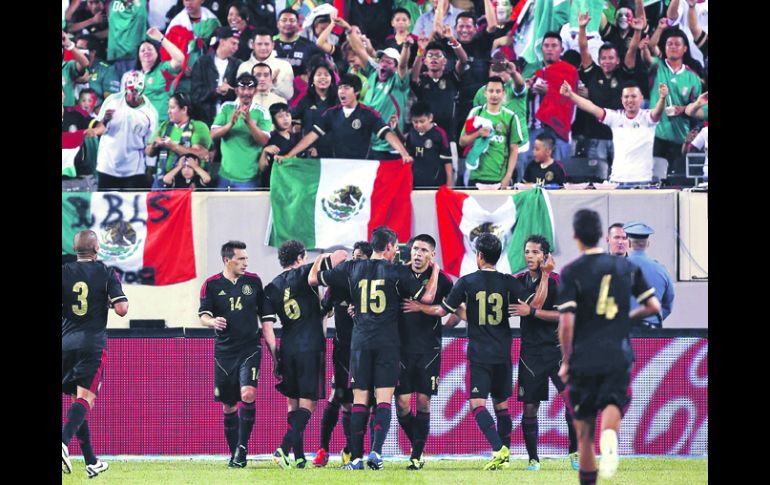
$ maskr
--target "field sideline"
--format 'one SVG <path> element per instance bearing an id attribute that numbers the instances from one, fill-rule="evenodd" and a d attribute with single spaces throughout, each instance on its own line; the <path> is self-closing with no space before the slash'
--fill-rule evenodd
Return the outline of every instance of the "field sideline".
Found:
<path id="1" fill-rule="evenodd" d="M 88 483 L 92 484 L 222 484 L 233 485 L 263 482 L 272 484 L 303 485 L 353 485 L 407 483 L 414 484 L 460 484 L 471 483 L 475 485 L 507 483 L 525 484 L 574 485 L 578 483 L 577 472 L 572 470 L 566 458 L 542 458 L 542 469 L 538 472 L 526 472 L 526 461 L 522 456 L 512 459 L 511 468 L 503 471 L 481 471 L 485 460 L 428 460 L 425 469 L 418 471 L 406 471 L 406 459 L 386 459 L 384 471 L 343 471 L 338 469 L 339 461 L 331 461 L 326 468 L 297 470 L 281 470 L 270 460 L 250 460 L 247 469 L 228 469 L 224 457 L 220 460 L 153 459 L 146 461 L 116 458 L 107 459 L 111 468 L 92 481 L 87 478 L 82 459 L 72 458 L 73 470 L 71 475 L 62 474 L 62 484 Z M 621 458 L 618 474 L 612 480 L 600 480 L 600 483 L 619 485 L 643 484 L 648 485 L 696 485 L 708 483 L 708 458 L 677 458 L 659 457 Z"/>

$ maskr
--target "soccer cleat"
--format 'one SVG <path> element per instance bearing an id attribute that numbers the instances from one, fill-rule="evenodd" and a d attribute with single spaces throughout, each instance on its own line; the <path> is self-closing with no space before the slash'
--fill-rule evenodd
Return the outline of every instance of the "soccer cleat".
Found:
<path id="1" fill-rule="evenodd" d="M 350 461 L 344 465 L 342 467 L 343 470 L 364 470 L 364 465 L 362 460 L 358 458 L 357 459 Z"/>
<path id="2" fill-rule="evenodd" d="M 347 451 L 343 448 L 341 452 L 341 456 L 342 464 L 343 466 L 347 464 L 351 461 L 352 457 L 352 452 Z"/>
<path id="3" fill-rule="evenodd" d="M 327 465 L 329 460 L 329 457 L 327 452 L 324 448 L 320 448 L 317 453 L 312 463 L 314 467 L 323 467 Z"/>
<path id="4" fill-rule="evenodd" d="M 617 433 L 611 429 L 606 429 L 601 433 L 600 444 L 600 448 L 601 458 L 599 464 L 599 476 L 603 478 L 611 478 L 616 472 L 618 467 L 619 457 L 617 453 L 618 442 Z"/>
<path id="5" fill-rule="evenodd" d="M 228 467 L 235 468 L 245 468 L 247 464 L 247 449 L 244 445 L 239 445 L 236 449 L 234 454 L 228 464 Z"/>
<path id="6" fill-rule="evenodd" d="M 93 478 L 102 473 L 106 471 L 109 467 L 108 463 L 97 459 L 97 463 L 90 465 L 86 465 L 86 471 L 89 478 Z"/>
<path id="7" fill-rule="evenodd" d="M 530 459 L 528 464 L 527 471 L 538 471 L 542 468 L 540 462 L 534 459 Z"/>
<path id="8" fill-rule="evenodd" d="M 279 447 L 273 455 L 273 461 L 283 469 L 292 469 L 291 462 L 290 463 L 288 456 L 284 454 L 283 450 Z"/>
<path id="9" fill-rule="evenodd" d="M 307 464 L 307 462 L 306 458 L 300 458 L 296 460 L 295 461 L 295 468 L 300 469 L 305 469 Z"/>
<path id="10" fill-rule="evenodd" d="M 407 466 L 407 470 L 418 470 L 422 469 L 425 463 L 425 462 L 420 460 L 420 459 L 415 458 L 411 458 L 410 460 L 410 464 Z"/>
<path id="11" fill-rule="evenodd" d="M 510 457 L 510 453 L 509 449 L 504 445 L 499 451 L 493 452 L 492 459 L 488 463 L 484 465 L 483 470 L 495 470 L 504 468 L 508 468 L 503 464 L 509 461 Z"/>
<path id="12" fill-rule="evenodd" d="M 572 469 L 576 471 L 579 471 L 579 457 L 578 452 L 573 452 L 568 455 L 571 463 Z"/>
<path id="13" fill-rule="evenodd" d="M 70 474 L 72 470 L 72 467 L 70 459 L 67 445 L 62 441 L 62 472 L 66 474 Z"/>
<path id="14" fill-rule="evenodd" d="M 383 461 L 378 453 L 372 451 L 368 456 L 367 465 L 370 469 L 375 470 L 382 470 L 384 467 Z"/>

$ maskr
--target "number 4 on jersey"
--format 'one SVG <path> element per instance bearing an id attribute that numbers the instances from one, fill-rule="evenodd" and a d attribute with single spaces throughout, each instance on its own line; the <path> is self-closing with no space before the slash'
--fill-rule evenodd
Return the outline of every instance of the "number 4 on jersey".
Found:
<path id="1" fill-rule="evenodd" d="M 618 308 L 613 297 L 608 297 L 611 278 L 611 274 L 608 274 L 603 276 L 600 287 L 599 298 L 597 302 L 596 311 L 596 315 L 604 315 L 607 320 L 613 320 L 618 311 Z"/>

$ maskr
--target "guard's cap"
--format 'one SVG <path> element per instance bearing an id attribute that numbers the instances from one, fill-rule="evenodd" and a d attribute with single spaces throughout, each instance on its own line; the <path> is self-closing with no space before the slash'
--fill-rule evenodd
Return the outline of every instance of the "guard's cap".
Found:
<path id="1" fill-rule="evenodd" d="M 625 224 L 623 228 L 626 233 L 630 238 L 641 239 L 647 239 L 650 235 L 654 234 L 654 230 L 649 226 L 641 222 L 636 221 L 632 221 Z"/>

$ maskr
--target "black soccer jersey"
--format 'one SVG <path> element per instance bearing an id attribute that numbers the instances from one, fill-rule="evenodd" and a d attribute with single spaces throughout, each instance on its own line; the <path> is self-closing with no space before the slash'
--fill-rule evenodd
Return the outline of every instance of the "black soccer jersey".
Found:
<path id="1" fill-rule="evenodd" d="M 324 311 L 327 312 L 332 308 L 334 312 L 335 326 L 335 343 L 341 345 L 350 347 L 353 325 L 353 320 L 347 312 L 349 303 L 352 299 L 347 288 L 338 287 L 336 288 L 328 288 L 323 300 Z"/>
<path id="2" fill-rule="evenodd" d="M 265 287 L 266 305 L 266 312 L 275 314 L 280 318 L 283 330 L 281 341 L 281 351 L 285 354 L 322 351 L 325 347 L 325 337 L 323 333 L 322 322 L 323 317 L 320 299 L 316 287 L 310 286 L 307 281 L 312 264 L 308 264 L 303 266 L 283 272 L 277 276 Z"/>
<path id="3" fill-rule="evenodd" d="M 469 361 L 481 363 L 497 364 L 511 361 L 512 332 L 509 323 L 509 304 L 520 299 L 525 301 L 528 295 L 522 284 L 511 275 L 491 270 L 478 270 L 459 279 L 441 305 L 448 312 L 454 312 L 462 303 L 466 304 L 468 327 L 468 346 L 467 353 Z"/>
<path id="4" fill-rule="evenodd" d="M 303 37 L 298 36 L 292 42 L 282 42 L 277 34 L 274 38 L 274 47 L 277 58 L 285 59 L 292 65 L 294 77 L 299 76 L 306 73 L 308 62 L 311 57 L 315 55 L 324 53 L 316 44 Z"/>
<path id="5" fill-rule="evenodd" d="M 319 123 L 322 113 L 334 105 L 338 98 L 328 97 L 324 100 L 305 94 L 291 110 L 293 124 L 300 124 L 302 127 L 302 134 L 303 136 L 312 130 L 314 125 Z M 323 136 L 308 148 L 317 148 L 319 158 L 331 157 L 333 152 L 333 147 L 330 141 L 331 137 Z"/>
<path id="6" fill-rule="evenodd" d="M 369 157 L 372 133 L 383 139 L 389 128 L 378 112 L 371 108 L 358 103 L 349 116 L 345 116 L 343 107 L 339 105 L 330 108 L 323 113 L 319 122 L 313 126 L 313 130 L 322 137 L 326 135 L 333 148 L 333 157 L 338 158 L 365 159 Z"/>
<path id="7" fill-rule="evenodd" d="M 431 129 L 422 134 L 418 133 L 412 126 L 406 134 L 406 148 L 414 160 L 412 164 L 413 180 L 413 188 L 420 187 L 437 187 L 446 183 L 446 174 L 445 165 L 452 163 L 451 155 L 446 131 L 434 124 Z"/>
<path id="8" fill-rule="evenodd" d="M 547 321 L 535 317 L 523 316 L 520 321 L 521 337 L 521 352 L 538 353 L 557 348 L 559 344 L 558 333 L 558 322 Z M 557 276 L 552 273 L 548 281 L 548 294 L 542 306 L 543 310 L 552 311 L 556 309 L 555 302 L 558 296 Z M 533 299 L 540 281 L 540 275 L 533 281 L 528 270 L 515 276 Z M 530 298 L 526 303 L 532 303 Z"/>
<path id="9" fill-rule="evenodd" d="M 318 272 L 318 281 L 325 286 L 348 288 L 352 298 L 351 302 L 355 307 L 355 313 L 351 344 L 351 350 L 366 350 L 387 347 L 399 347 L 398 317 L 402 298 L 419 298 L 425 289 L 422 283 L 414 277 L 408 267 L 394 264 L 381 259 L 346 261 L 329 271 Z"/>
<path id="10" fill-rule="evenodd" d="M 98 351 L 107 346 L 106 326 L 109 308 L 108 303 L 112 304 L 128 300 L 123 292 L 120 280 L 115 271 L 99 261 L 91 262 L 71 262 L 62 266 L 62 352 L 77 349 Z"/>
<path id="11" fill-rule="evenodd" d="M 603 373 L 625 368 L 633 361 L 634 355 L 630 345 L 629 334 L 632 324 L 629 315 L 631 294 L 641 303 L 655 295 L 654 289 L 649 286 L 643 276 L 641 269 L 624 258 L 603 254 L 601 248 L 589 251 L 565 267 L 561 275 L 557 303 L 560 313 L 571 312 L 576 314 L 575 319 L 570 370 L 586 374 Z"/>
<path id="12" fill-rule="evenodd" d="M 556 161 L 544 169 L 541 166 L 539 162 L 534 161 L 526 166 L 523 181 L 530 183 L 538 183 L 543 185 L 554 184 L 563 185 L 566 181 L 566 172 L 563 166 L 560 162 Z"/>
<path id="13" fill-rule="evenodd" d="M 418 312 L 405 313 L 401 312 L 399 316 L 399 329 L 402 352 L 413 353 L 429 353 L 441 350 L 441 341 L 442 333 L 441 318 Z M 442 271 L 439 276 L 434 302 L 440 302 L 449 295 L 452 288 L 452 282 Z M 419 273 L 412 272 L 412 276 L 424 286 L 428 283 L 433 271 L 431 266 L 425 272 Z"/>
<path id="14" fill-rule="evenodd" d="M 227 325 L 223 331 L 216 330 L 215 354 L 230 353 L 235 353 L 247 347 L 260 346 L 262 333 L 259 320 L 266 321 L 275 321 L 276 316 L 266 312 L 265 296 L 261 280 L 258 275 L 248 272 L 241 276 L 233 283 L 224 277 L 223 273 L 216 274 L 205 281 L 201 289 L 199 315 L 207 314 L 213 317 L 225 317 Z"/>
<path id="15" fill-rule="evenodd" d="M 435 123 L 449 133 L 455 133 L 455 107 L 460 87 L 460 79 L 455 69 L 453 68 L 446 72 L 437 80 L 433 80 L 427 73 L 423 73 L 417 80 L 413 80 L 411 87 L 416 96 L 419 101 L 426 102 L 430 107 L 433 117 Z"/>

